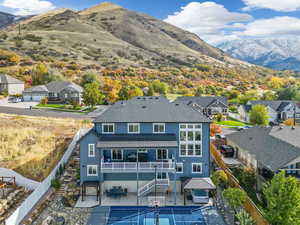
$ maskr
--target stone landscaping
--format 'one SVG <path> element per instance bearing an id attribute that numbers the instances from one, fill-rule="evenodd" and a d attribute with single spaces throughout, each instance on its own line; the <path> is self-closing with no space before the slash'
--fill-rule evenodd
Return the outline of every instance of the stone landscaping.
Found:
<path id="1" fill-rule="evenodd" d="M 24 224 L 37 225 L 64 224 L 62 222 L 66 225 L 84 225 L 86 224 L 91 212 L 91 209 L 83 208 L 76 208 L 74 207 L 80 193 L 80 186 L 77 184 L 79 163 L 79 148 L 77 147 L 71 157 L 69 161 L 61 170 L 61 175 L 59 179 L 60 183 L 60 187 L 56 190 L 53 188 L 51 188 L 50 192 L 41 205 L 36 208 L 31 215 L 31 217 Z"/>
<path id="2" fill-rule="evenodd" d="M 31 191 L 26 189 L 22 187 L 16 187 L 18 188 L 13 188 L 5 189 L 0 197 L 0 225 L 4 225 L 6 220 L 22 202 L 30 195 Z"/>

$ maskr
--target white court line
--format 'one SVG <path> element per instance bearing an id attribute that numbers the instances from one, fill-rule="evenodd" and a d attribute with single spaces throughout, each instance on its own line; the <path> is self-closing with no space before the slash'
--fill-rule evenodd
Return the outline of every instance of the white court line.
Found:
<path id="1" fill-rule="evenodd" d="M 172 213 L 174 224 L 175 225 L 177 225 L 176 222 L 174 211 L 174 209 L 172 209 Z"/>

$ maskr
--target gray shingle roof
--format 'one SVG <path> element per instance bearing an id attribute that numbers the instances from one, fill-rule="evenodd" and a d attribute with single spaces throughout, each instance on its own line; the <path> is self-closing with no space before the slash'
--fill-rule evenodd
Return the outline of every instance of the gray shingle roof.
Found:
<path id="1" fill-rule="evenodd" d="M 47 84 L 46 85 L 46 86 L 49 92 L 51 92 L 58 93 L 67 88 L 71 88 L 76 91 L 81 92 L 83 91 L 83 88 L 80 86 L 74 83 L 66 81 L 53 81 Z"/>
<path id="2" fill-rule="evenodd" d="M 97 147 L 102 148 L 116 148 L 120 147 L 124 148 L 135 147 L 178 147 L 178 142 L 177 144 L 176 136 L 173 134 L 115 134 L 111 135 L 103 135 L 99 136 L 99 142 L 97 143 Z"/>
<path id="3" fill-rule="evenodd" d="M 283 100 L 274 101 L 262 100 L 258 100 L 256 101 L 249 101 L 249 103 L 253 106 L 258 104 L 267 106 L 278 112 L 281 112 L 288 104 L 293 103 L 294 103 L 293 101 Z"/>
<path id="4" fill-rule="evenodd" d="M 40 92 L 48 93 L 48 90 L 46 86 L 44 85 L 37 85 L 39 86 L 34 86 L 30 88 L 25 89 L 23 92 L 24 93 L 30 93 L 37 92 L 42 93 Z"/>
<path id="5" fill-rule="evenodd" d="M 132 100 L 126 101 L 120 101 L 116 103 L 93 121 L 96 122 L 156 122 L 195 122 L 193 123 L 202 122 L 210 122 L 209 118 L 193 109 L 191 107 L 187 107 L 185 103 L 178 103 L 178 104 L 169 102 L 166 98 L 162 97 L 137 97 Z"/>
<path id="6" fill-rule="evenodd" d="M 175 103 L 180 103 L 184 102 L 185 104 L 190 105 L 191 103 L 195 103 L 205 108 L 216 102 L 220 102 L 226 106 L 228 107 L 228 105 L 227 98 L 220 96 L 183 96 L 182 97 L 178 97 L 175 101 Z"/>
<path id="7" fill-rule="evenodd" d="M 298 142 L 292 140 L 293 138 L 300 139 L 299 126 L 296 130 L 292 130 L 290 126 L 281 131 L 283 132 L 277 130 L 280 128 L 264 127 L 254 127 L 249 129 L 227 135 L 228 140 L 232 141 L 236 144 L 241 148 L 251 154 L 254 155 L 257 160 L 265 166 L 275 171 L 283 167 L 290 162 L 300 156 L 300 145 L 298 145 Z M 289 140 L 284 139 L 288 138 Z M 291 135 L 291 137 L 287 136 Z"/>
<path id="8" fill-rule="evenodd" d="M 15 78 L 12 77 L 8 75 L 2 74 L 0 74 L 0 84 L 24 84 L 24 82 Z"/>

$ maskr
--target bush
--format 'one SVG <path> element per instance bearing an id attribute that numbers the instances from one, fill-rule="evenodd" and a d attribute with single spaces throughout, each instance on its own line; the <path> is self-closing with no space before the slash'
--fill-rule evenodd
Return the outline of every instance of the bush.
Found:
<path id="1" fill-rule="evenodd" d="M 56 189 L 57 191 L 61 186 L 61 184 L 59 179 L 57 178 L 56 178 L 52 180 L 51 183 L 51 187 Z"/>
<path id="2" fill-rule="evenodd" d="M 221 186 L 222 188 L 226 188 L 228 185 L 228 177 L 226 173 L 222 170 L 218 170 L 216 171 L 215 171 L 211 177 L 211 178 L 213 182 L 216 186 Z"/>
<path id="3" fill-rule="evenodd" d="M 42 99 L 41 98 L 40 104 L 44 105 L 48 104 L 48 98 L 46 97 Z"/>

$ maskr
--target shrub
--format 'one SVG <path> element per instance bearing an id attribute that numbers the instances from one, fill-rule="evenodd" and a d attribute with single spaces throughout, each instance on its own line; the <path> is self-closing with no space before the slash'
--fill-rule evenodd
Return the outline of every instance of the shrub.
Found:
<path id="1" fill-rule="evenodd" d="M 56 178 L 52 180 L 51 183 L 51 187 L 55 188 L 57 191 L 61 186 L 61 184 L 59 179 L 57 178 Z"/>
<path id="2" fill-rule="evenodd" d="M 228 177 L 226 173 L 222 170 L 218 170 L 216 171 L 215 171 L 211 177 L 211 178 L 213 182 L 216 186 L 220 186 L 224 188 L 226 188 L 228 185 Z"/>
<path id="3" fill-rule="evenodd" d="M 41 98 L 40 104 L 44 105 L 48 104 L 48 98 L 46 97 L 42 99 Z"/>

